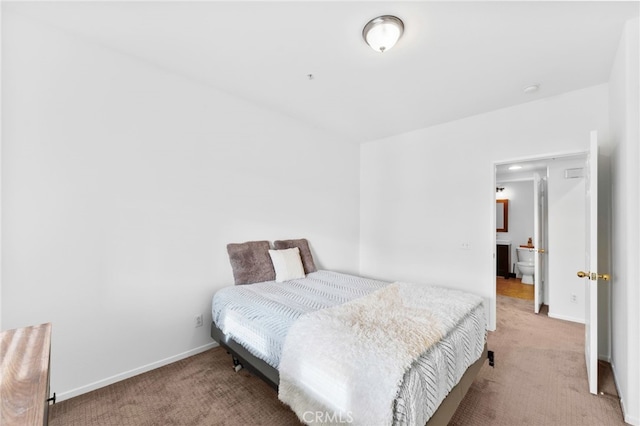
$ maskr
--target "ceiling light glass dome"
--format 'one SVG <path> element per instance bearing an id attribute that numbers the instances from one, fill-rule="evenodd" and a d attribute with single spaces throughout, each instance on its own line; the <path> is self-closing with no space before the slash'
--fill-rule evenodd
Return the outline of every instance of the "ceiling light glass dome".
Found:
<path id="1" fill-rule="evenodd" d="M 373 49 L 380 52 L 384 52 L 392 48 L 397 42 L 402 35 L 404 30 L 404 24 L 399 18 L 389 15 L 385 15 L 373 19 L 366 24 L 363 30 L 363 37 L 369 46 Z"/>

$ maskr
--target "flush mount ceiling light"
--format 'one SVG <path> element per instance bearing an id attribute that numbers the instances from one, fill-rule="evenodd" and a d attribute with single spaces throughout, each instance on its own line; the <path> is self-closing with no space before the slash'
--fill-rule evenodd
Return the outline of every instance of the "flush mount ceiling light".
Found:
<path id="1" fill-rule="evenodd" d="M 539 84 L 533 84 L 524 88 L 523 90 L 525 94 L 531 94 L 537 92 L 539 89 Z"/>
<path id="2" fill-rule="evenodd" d="M 380 52 L 384 52 L 392 48 L 397 42 L 403 33 L 404 29 L 404 24 L 399 18 L 389 15 L 384 15 L 373 19 L 366 24 L 363 30 L 363 37 L 368 45 L 374 50 Z"/>
<path id="3" fill-rule="evenodd" d="M 522 166 L 518 165 L 513 165 L 508 168 L 510 170 L 518 170 L 522 168 Z"/>

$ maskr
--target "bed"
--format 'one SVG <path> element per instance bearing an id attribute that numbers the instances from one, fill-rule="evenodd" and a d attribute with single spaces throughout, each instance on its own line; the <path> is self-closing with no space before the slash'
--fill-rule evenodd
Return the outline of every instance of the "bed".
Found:
<path id="1" fill-rule="evenodd" d="M 487 357 L 484 310 L 478 297 L 440 287 L 386 282 L 330 271 L 318 270 L 308 265 L 302 276 L 280 282 L 274 279 L 220 289 L 213 297 L 211 336 L 232 355 L 234 367 L 246 367 L 279 391 L 279 398 L 296 412 L 301 421 L 310 424 L 340 423 L 371 424 L 371 419 L 384 419 L 383 424 L 447 424 Z M 446 305 L 447 316 L 435 323 L 451 322 L 450 327 L 440 331 L 434 340 L 425 325 L 439 314 L 413 312 L 429 304 L 436 310 Z M 426 347 L 407 345 L 407 350 L 396 349 L 399 343 L 413 340 Z M 380 353 L 359 352 L 352 348 L 362 344 L 369 352 L 371 346 Z M 448 320 L 450 310 L 460 310 L 455 319 Z M 368 324 L 378 322 L 382 325 L 373 331 Z M 269 274 L 252 279 L 274 278 Z M 257 262 L 255 258 L 244 256 L 251 263 Z M 374 368 L 368 367 L 378 361 L 382 363 Z M 461 296 L 461 302 L 451 302 Z"/>

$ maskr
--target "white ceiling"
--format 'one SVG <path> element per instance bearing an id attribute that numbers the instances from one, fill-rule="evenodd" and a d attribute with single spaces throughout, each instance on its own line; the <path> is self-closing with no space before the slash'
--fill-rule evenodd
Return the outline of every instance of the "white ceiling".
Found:
<path id="1" fill-rule="evenodd" d="M 356 142 L 372 140 L 601 83 L 607 82 L 624 21 L 638 15 L 639 2 L 347 2 L 329 1 L 307 2 L 169 2 L 49 2 L 2 3 L 3 13 L 17 13 L 73 33 L 181 75 L 280 112 Z M 372 51 L 361 38 L 362 27 L 371 19 L 382 14 L 394 14 L 405 22 L 405 35 L 393 49 L 383 54 Z M 542 90 L 532 95 L 523 94 L 523 87 L 538 82 Z"/>
<path id="2" fill-rule="evenodd" d="M 581 160 L 586 161 L 587 156 L 586 152 L 581 154 L 570 154 L 554 157 L 546 157 L 533 160 L 519 161 L 515 161 L 496 165 L 495 169 L 496 173 L 496 183 L 501 183 L 513 181 L 528 180 L 533 180 L 533 173 L 538 173 L 542 176 L 546 176 L 547 172 L 547 167 L 558 161 L 562 161 Z M 515 170 L 508 170 L 513 166 L 519 166 L 522 168 Z"/>
<path id="3" fill-rule="evenodd" d="M 496 166 L 496 183 L 498 183 L 521 180 L 529 180 L 533 179 L 533 173 L 536 172 L 542 175 L 546 175 L 547 168 L 548 164 L 548 160 L 535 160 L 537 161 L 517 162 L 499 165 Z M 519 165 L 521 168 L 517 170 L 509 170 L 509 167 L 514 165 Z"/>

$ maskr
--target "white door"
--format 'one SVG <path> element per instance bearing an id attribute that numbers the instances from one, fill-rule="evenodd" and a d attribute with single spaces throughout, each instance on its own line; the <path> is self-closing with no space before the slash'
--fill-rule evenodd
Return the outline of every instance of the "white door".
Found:
<path id="1" fill-rule="evenodd" d="M 585 246 L 585 266 L 586 272 L 579 271 L 578 276 L 586 278 L 585 285 L 585 355 L 590 394 L 597 394 L 598 360 L 597 336 L 598 278 L 598 270 L 597 257 L 598 253 L 597 224 L 597 211 L 598 195 L 597 191 L 598 179 L 598 149 L 597 132 L 592 130 L 590 140 L 590 149 L 587 156 L 585 171 L 586 207 Z M 600 276 L 605 279 L 608 277 Z"/>
<path id="2" fill-rule="evenodd" d="M 545 191 L 544 188 L 544 182 L 538 173 L 534 173 L 534 180 L 533 184 L 534 194 L 534 245 L 535 249 L 534 260 L 535 265 L 534 274 L 534 311 L 537 315 L 543 302 L 543 282 L 545 262 L 545 241 L 544 202 Z"/>

